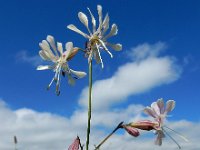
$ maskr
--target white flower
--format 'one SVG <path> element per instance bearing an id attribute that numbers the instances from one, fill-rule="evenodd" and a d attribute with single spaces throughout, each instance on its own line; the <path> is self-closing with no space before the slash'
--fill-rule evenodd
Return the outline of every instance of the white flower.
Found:
<path id="1" fill-rule="evenodd" d="M 118 29 L 116 24 L 113 24 L 109 33 L 106 36 L 105 34 L 109 28 L 109 16 L 107 13 L 104 19 L 103 21 L 102 18 L 102 6 L 98 4 L 97 9 L 99 17 L 99 25 L 97 29 L 96 26 L 96 21 L 92 13 L 88 7 L 88 11 L 89 11 L 92 21 L 92 32 L 89 28 L 88 23 L 88 19 L 86 15 L 84 13 L 80 12 L 78 14 L 79 19 L 84 25 L 87 29 L 89 33 L 90 34 L 87 34 L 78 29 L 77 27 L 72 24 L 71 24 L 66 27 L 80 34 L 86 38 L 87 38 L 89 42 L 87 44 L 86 54 L 88 55 L 88 61 L 92 61 L 91 60 L 93 56 L 95 58 L 97 63 L 101 63 L 103 69 L 103 62 L 100 53 L 100 49 L 104 49 L 107 53 L 108 52 L 112 59 L 113 56 L 109 50 L 108 50 L 107 46 L 109 46 L 114 49 L 114 50 L 119 51 L 122 49 L 122 45 L 118 43 L 119 44 L 114 44 L 107 42 L 107 39 L 113 36 L 117 35 Z"/>
<path id="2" fill-rule="evenodd" d="M 155 121 L 156 124 L 157 122 L 157 125 L 153 126 L 155 133 L 157 136 L 155 143 L 157 145 L 162 145 L 162 138 L 164 138 L 166 133 L 178 146 L 180 150 L 181 147 L 180 146 L 172 136 L 170 136 L 164 128 L 166 128 L 172 131 L 178 135 L 180 137 L 186 141 L 189 141 L 186 138 L 179 133 L 174 130 L 170 128 L 165 125 L 164 126 L 164 121 L 167 116 L 168 113 L 172 111 L 175 107 L 175 101 L 173 100 L 169 100 L 166 102 L 166 106 L 165 108 L 163 99 L 158 99 L 157 101 L 152 103 L 151 106 L 152 107 L 146 107 L 144 110 L 145 113 L 153 117 Z"/>
<path id="3" fill-rule="evenodd" d="M 74 54 L 77 50 L 77 48 L 73 48 L 73 43 L 71 42 L 67 42 L 65 45 L 65 51 L 63 51 L 63 48 L 62 43 L 57 42 L 57 44 L 56 44 L 53 36 L 48 35 L 46 40 L 43 40 L 39 45 L 41 49 L 39 52 L 40 57 L 44 60 L 53 62 L 53 65 L 41 65 L 37 67 L 37 70 L 45 70 L 50 69 L 54 71 L 55 73 L 54 77 L 53 78 L 47 88 L 48 90 L 54 81 L 56 82 L 56 94 L 59 95 L 60 93 L 59 89 L 61 80 L 60 75 L 62 74 L 63 76 L 67 75 L 68 77 L 68 83 L 72 85 L 75 83 L 74 77 L 75 78 L 81 78 L 85 76 L 86 74 L 85 72 L 75 71 L 69 68 L 68 61 Z"/>

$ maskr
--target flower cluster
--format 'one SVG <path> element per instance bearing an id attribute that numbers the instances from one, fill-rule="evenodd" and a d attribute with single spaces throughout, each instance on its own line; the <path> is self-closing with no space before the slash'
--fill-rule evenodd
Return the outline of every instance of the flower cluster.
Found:
<path id="1" fill-rule="evenodd" d="M 76 79 L 82 78 L 82 77 L 86 76 L 86 73 L 81 71 L 75 71 L 69 68 L 69 64 L 68 63 L 76 54 L 82 48 L 74 47 L 72 42 L 67 42 L 65 45 L 65 51 L 63 51 L 63 48 L 62 43 L 58 42 L 56 43 L 53 36 L 48 35 L 46 39 L 42 41 L 39 45 L 41 49 L 39 52 L 40 57 L 45 61 L 49 61 L 53 63 L 52 65 L 44 65 L 46 66 L 41 65 L 37 67 L 37 70 L 45 70 L 49 69 L 56 73 L 46 89 L 49 89 L 53 82 L 57 83 L 56 84 L 56 94 L 59 95 L 60 93 L 60 85 L 61 79 L 60 75 L 67 76 L 68 78 L 68 82 L 70 85 L 74 85 Z M 93 56 L 96 61 L 96 62 L 102 64 L 102 68 L 104 67 L 103 62 L 103 61 L 100 54 L 100 50 L 103 49 L 109 53 L 112 58 L 113 56 L 106 46 L 111 46 L 114 50 L 118 51 L 122 49 L 122 45 L 120 44 L 114 44 L 107 42 L 107 39 L 117 34 L 118 30 L 117 25 L 113 24 L 110 31 L 106 36 L 105 34 L 106 32 L 109 28 L 109 18 L 108 13 L 105 17 L 103 21 L 102 18 L 102 6 L 98 5 L 97 7 L 99 18 L 99 25 L 97 29 L 96 28 L 96 21 L 94 17 L 89 8 L 88 9 L 92 19 L 92 24 L 93 28 L 92 33 L 90 30 L 88 26 L 88 21 L 87 17 L 84 13 L 80 12 L 79 11 L 78 16 L 80 20 L 86 27 L 88 29 L 89 35 L 84 33 L 77 28 L 73 25 L 72 24 L 67 26 L 70 29 L 82 35 L 89 40 L 86 42 L 86 46 L 84 49 L 85 54 L 88 58 L 88 62 L 92 60 Z"/>

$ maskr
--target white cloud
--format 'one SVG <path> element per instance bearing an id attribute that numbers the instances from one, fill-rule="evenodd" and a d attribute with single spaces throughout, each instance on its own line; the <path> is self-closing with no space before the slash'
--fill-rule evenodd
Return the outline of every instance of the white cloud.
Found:
<path id="1" fill-rule="evenodd" d="M 140 45 L 135 48 L 134 47 L 132 51 L 133 55 L 133 58 L 137 58 L 136 61 L 132 61 L 121 66 L 118 69 L 113 75 L 113 76 L 107 79 L 101 80 L 94 82 L 93 87 L 93 109 L 98 110 L 104 110 L 115 104 L 126 100 L 129 96 L 137 94 L 142 93 L 160 85 L 165 84 L 171 83 L 179 78 L 181 72 L 181 68 L 176 64 L 174 57 L 167 56 L 163 57 L 159 57 L 159 52 L 163 50 L 167 46 L 163 43 L 160 42 L 153 45 L 146 44 Z M 85 87 L 82 92 L 78 103 L 82 106 L 87 107 L 87 101 L 88 87 Z"/>
<path id="2" fill-rule="evenodd" d="M 42 63 L 42 59 L 38 56 L 40 55 L 34 56 L 29 56 L 27 52 L 28 51 L 20 51 L 16 56 L 17 61 L 29 63 L 33 65 L 33 66 L 37 66 L 41 64 Z"/>
<path id="3" fill-rule="evenodd" d="M 128 56 L 132 58 L 135 61 L 141 60 L 145 59 L 149 57 L 155 57 L 159 56 L 159 54 L 167 48 L 167 45 L 165 43 L 161 42 L 157 42 L 157 43 L 151 45 L 147 43 L 145 43 L 141 44 L 136 47 L 132 48 L 131 51 L 128 52 Z"/>
<path id="4" fill-rule="evenodd" d="M 8 150 L 13 149 L 14 145 L 13 140 L 13 136 L 17 134 L 18 142 L 18 149 L 23 150 L 29 149 L 30 150 L 66 150 L 67 148 L 76 136 L 76 135 L 80 135 L 82 142 L 85 141 L 86 122 L 84 121 L 87 115 L 85 111 L 77 110 L 72 117 L 68 118 L 53 114 L 44 112 L 39 112 L 25 108 L 20 109 L 16 110 L 12 110 L 2 101 L 0 101 L 0 118 L 1 122 L 0 135 L 0 149 L 4 150 Z M 140 110 L 144 107 L 141 105 L 132 105 L 127 108 L 104 112 L 103 114 L 98 113 L 94 113 L 93 118 L 95 118 L 93 124 L 93 129 L 91 133 L 91 149 L 94 149 L 93 145 L 99 143 L 101 139 L 107 135 L 105 131 L 98 130 L 99 124 L 101 124 L 110 131 L 122 120 L 127 121 L 143 118 Z M 153 142 L 155 137 L 154 137 L 152 132 L 150 132 L 147 137 L 143 132 L 138 138 L 130 137 L 127 133 L 123 134 L 116 134 L 112 137 L 102 146 L 102 150 L 112 149 L 117 150 L 130 150 L 134 149 L 147 150 L 160 150 L 177 149 L 176 145 L 168 138 L 165 139 L 162 147 L 155 146 Z M 195 123 L 184 120 L 180 121 L 168 122 L 169 126 L 187 136 L 190 141 L 189 143 L 178 140 L 180 138 L 173 136 L 185 150 L 196 150 L 200 148 L 200 143 L 198 142 L 200 138 L 197 134 L 200 129 L 200 123 Z"/>

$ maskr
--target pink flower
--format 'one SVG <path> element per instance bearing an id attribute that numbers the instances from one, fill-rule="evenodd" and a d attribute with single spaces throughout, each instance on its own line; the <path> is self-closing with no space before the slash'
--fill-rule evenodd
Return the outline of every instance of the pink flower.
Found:
<path id="1" fill-rule="evenodd" d="M 175 107 L 175 101 L 173 100 L 169 100 L 166 102 L 166 106 L 165 108 L 163 99 L 158 99 L 157 101 L 152 103 L 151 106 L 152 107 L 146 107 L 144 110 L 145 113 L 153 117 L 155 121 L 154 122 L 150 121 L 143 122 L 139 122 L 138 121 L 135 126 L 133 123 L 132 127 L 133 126 L 140 129 L 144 130 L 149 128 L 150 130 L 152 127 L 152 131 L 153 129 L 156 131 L 155 133 L 157 136 L 155 143 L 157 145 L 162 145 L 162 140 L 165 136 L 165 134 L 171 138 L 177 145 L 180 148 L 178 149 L 182 148 L 180 146 L 172 136 L 170 136 L 164 128 L 168 129 L 172 131 L 178 135 L 180 137 L 186 141 L 188 141 L 186 138 L 179 133 L 168 127 L 164 125 L 164 121 L 167 116 L 168 113 L 172 111 Z M 137 124 L 137 123 L 138 123 L 138 127 Z"/>
<path id="2" fill-rule="evenodd" d="M 164 120 L 169 112 L 173 110 L 175 107 L 175 101 L 173 100 L 168 100 L 166 104 L 166 107 L 164 107 L 164 103 L 163 99 L 158 99 L 157 102 L 153 102 L 151 105 L 151 107 L 147 106 L 144 110 L 144 112 L 148 115 L 152 116 L 155 120 L 156 121 L 160 123 L 160 125 L 162 125 Z"/>

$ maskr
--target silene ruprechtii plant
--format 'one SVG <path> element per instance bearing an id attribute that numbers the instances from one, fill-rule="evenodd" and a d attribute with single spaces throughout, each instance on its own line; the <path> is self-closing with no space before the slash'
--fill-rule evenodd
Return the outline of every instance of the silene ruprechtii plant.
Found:
<path id="1" fill-rule="evenodd" d="M 90 139 L 92 104 L 92 62 L 95 58 L 96 63 L 101 65 L 102 68 L 104 68 L 104 64 L 101 55 L 101 51 L 105 51 L 113 58 L 110 48 L 114 49 L 116 51 L 121 51 L 123 46 L 119 43 L 115 44 L 108 42 L 108 39 L 118 34 L 118 26 L 114 23 L 110 28 L 110 19 L 108 13 L 103 17 L 102 9 L 102 5 L 97 5 L 98 21 L 95 18 L 93 14 L 88 7 L 88 13 L 90 17 L 92 28 L 89 27 L 89 23 L 87 15 L 82 12 L 78 12 L 78 17 L 81 23 L 85 26 L 88 33 L 83 32 L 74 25 L 72 24 L 68 25 L 67 28 L 83 36 L 86 40 L 83 48 L 75 47 L 72 42 L 68 42 L 64 45 L 60 42 L 56 42 L 53 36 L 49 35 L 47 36 L 46 40 L 42 40 L 39 44 L 40 48 L 39 54 L 42 59 L 51 63 L 50 65 L 41 65 L 37 67 L 37 70 L 52 70 L 54 73 L 54 75 L 47 87 L 48 91 L 53 83 L 55 83 L 56 93 L 59 96 L 60 92 L 61 77 L 67 77 L 69 85 L 74 85 L 76 80 L 84 77 L 88 74 L 82 71 L 76 71 L 71 68 L 70 63 L 78 52 L 83 52 L 88 60 L 88 69 L 89 67 L 88 76 L 89 81 L 88 100 L 88 110 L 87 133 L 86 142 L 82 145 L 79 137 L 77 136 L 74 141 L 69 147 L 68 150 L 78 150 L 89 149 Z M 155 145 L 162 145 L 163 138 L 167 136 L 175 142 L 180 149 L 181 147 L 171 135 L 166 131 L 168 130 L 172 131 L 178 135 L 186 141 L 187 139 L 177 132 L 165 125 L 164 121 L 168 113 L 174 109 L 175 105 L 175 100 L 168 100 L 165 107 L 163 99 L 158 99 L 157 101 L 152 103 L 151 106 L 144 109 L 144 113 L 145 113 L 153 118 L 153 120 L 139 120 L 135 122 L 126 123 L 122 122 L 119 123 L 114 130 L 97 145 L 93 148 L 96 150 L 100 149 L 101 146 L 119 129 L 123 129 L 131 135 L 131 136 L 138 137 L 140 136 L 140 130 L 149 131 L 153 130 L 156 136 Z"/>

